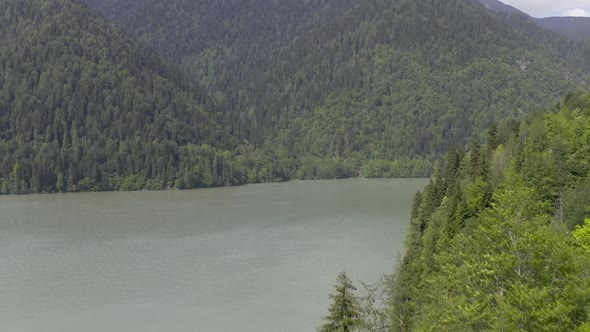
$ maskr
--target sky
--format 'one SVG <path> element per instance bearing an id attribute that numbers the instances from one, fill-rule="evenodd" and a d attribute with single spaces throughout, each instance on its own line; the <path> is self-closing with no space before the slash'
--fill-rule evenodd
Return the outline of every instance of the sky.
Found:
<path id="1" fill-rule="evenodd" d="M 518 9 L 534 17 L 563 16 L 581 16 L 590 17 L 590 0 L 499 0 Z"/>

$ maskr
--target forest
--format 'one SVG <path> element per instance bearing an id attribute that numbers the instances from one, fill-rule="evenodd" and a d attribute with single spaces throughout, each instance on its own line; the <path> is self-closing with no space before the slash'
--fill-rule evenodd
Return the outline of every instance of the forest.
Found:
<path id="1" fill-rule="evenodd" d="M 520 121 L 506 121 L 488 128 L 486 143 L 473 145 L 469 150 L 451 149 L 426 188 L 416 194 L 412 208 L 410 229 L 405 243 L 406 251 L 392 276 L 387 276 L 381 284 L 369 288 L 369 297 L 356 297 L 350 277 L 339 277 L 335 299 L 347 288 L 345 310 L 331 308 L 321 331 L 338 331 L 329 328 L 333 323 L 346 325 L 352 331 L 588 331 L 590 324 L 590 162 L 590 94 L 568 94 L 563 103 L 546 113 L 530 116 Z M 344 321 L 333 317 L 348 317 Z"/>
<path id="2" fill-rule="evenodd" d="M 19 194 L 92 191 L 185 189 L 307 179 L 432 177 L 430 184 L 415 196 L 405 251 L 392 274 L 355 294 L 354 276 L 339 274 L 322 331 L 485 331 L 590 331 L 590 96 L 587 92 L 590 79 L 590 42 L 581 37 L 574 40 L 541 27 L 528 16 L 487 9 L 477 0 L 414 1 L 286 0 L 267 1 L 215 0 L 0 0 L 0 194 Z"/>
<path id="3" fill-rule="evenodd" d="M 505 118 L 520 118 L 525 114 L 544 109 L 564 96 L 567 91 L 586 88 L 586 76 L 590 71 L 588 42 L 570 42 L 567 38 L 541 28 L 528 17 L 491 12 L 475 1 L 459 0 L 433 2 L 421 1 L 276 1 L 269 7 L 262 0 L 246 3 L 239 1 L 174 1 L 178 6 L 163 6 L 157 1 L 145 1 L 141 6 L 129 1 L 87 1 L 91 5 L 128 32 L 201 81 L 228 112 L 227 124 L 235 137 L 259 147 L 280 143 L 290 155 L 301 156 L 391 160 L 414 156 L 429 160 L 440 157 L 451 146 L 482 139 L 481 134 L 490 123 Z M 177 25 L 168 24 L 172 19 Z"/>
<path id="4" fill-rule="evenodd" d="M 0 67 L 0 193 L 9 194 L 115 190 L 182 189 L 304 179 L 328 179 L 354 177 L 429 177 L 450 147 L 464 147 L 483 140 L 486 126 L 504 119 L 519 120 L 532 113 L 543 111 L 570 91 L 586 90 L 590 70 L 590 42 L 575 42 L 542 28 L 525 16 L 488 11 L 478 1 L 456 0 L 442 2 L 388 1 L 274 1 L 270 7 L 263 2 L 176 0 L 165 5 L 159 1 L 35 0 L 29 1 L 1 0 Z"/>

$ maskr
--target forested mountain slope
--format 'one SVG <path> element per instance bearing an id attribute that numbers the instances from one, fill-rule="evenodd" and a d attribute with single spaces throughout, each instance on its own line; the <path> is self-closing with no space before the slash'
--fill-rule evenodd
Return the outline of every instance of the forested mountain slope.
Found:
<path id="1" fill-rule="evenodd" d="M 496 0 L 479 0 L 485 7 L 491 10 L 503 13 L 509 14 L 528 15 L 521 11 L 515 8 L 500 1 Z"/>
<path id="2" fill-rule="evenodd" d="M 165 6 L 154 0 L 103 2 L 87 0 L 133 35 L 146 42 L 206 84 L 230 113 L 226 123 L 236 137 L 259 148 L 281 144 L 290 156 L 330 156 L 338 158 L 375 159 L 432 158 L 452 145 L 476 139 L 488 124 L 503 117 L 518 117 L 534 110 L 540 110 L 564 95 L 566 91 L 585 86 L 584 72 L 588 61 L 584 49 L 573 48 L 566 39 L 540 28 L 528 19 L 491 12 L 476 1 L 466 0 L 436 1 L 384 1 L 376 0 L 356 2 L 326 1 L 256 1 L 246 3 L 175 0 Z"/>
<path id="3" fill-rule="evenodd" d="M 188 143 L 211 142 L 223 143 L 225 139 L 219 132 L 214 108 L 205 92 L 198 92 L 199 88 L 186 83 L 177 69 L 162 62 L 152 51 L 140 46 L 76 0 L 32 0 L 28 1 L 2 0 L 0 6 L 0 73 L 0 163 L 1 193 L 11 193 L 117 189 L 123 185 L 122 178 L 133 175 L 156 181 L 154 187 L 164 187 L 179 168 L 179 147 Z M 136 183 L 128 183 L 124 185 L 133 187 Z"/>
<path id="4" fill-rule="evenodd" d="M 590 94 L 568 95 L 562 108 L 518 122 L 510 121 L 489 129 L 486 145 L 476 146 L 466 153 L 461 150 L 451 150 L 446 158 L 445 166 L 423 192 L 416 195 L 412 212 L 410 231 L 406 241 L 407 251 L 390 286 L 393 290 L 390 309 L 392 326 L 399 331 L 418 330 L 481 331 L 485 330 L 566 331 L 586 331 L 590 325 L 590 201 Z"/>
<path id="5" fill-rule="evenodd" d="M 286 136 L 299 135 L 307 144 L 293 148 L 296 153 L 343 155 L 359 155 L 363 158 L 392 158 L 409 155 L 432 156 L 445 151 L 454 144 L 463 145 L 468 139 L 475 139 L 490 122 L 506 117 L 516 117 L 542 107 L 567 91 L 576 87 L 576 70 L 563 61 L 551 46 L 562 42 L 556 35 L 546 34 L 531 23 L 510 17 L 498 17 L 466 1 L 425 2 L 405 1 L 361 2 L 338 20 L 311 28 L 283 54 L 286 58 L 280 69 L 267 76 L 262 91 L 273 91 L 288 107 L 278 117 L 286 129 Z M 290 73 L 279 82 L 288 82 L 281 87 L 273 81 L 282 73 Z M 259 109 L 273 108 L 260 102 Z M 538 34 L 531 37 L 529 29 Z"/>
<path id="6" fill-rule="evenodd" d="M 241 184 L 247 182 L 282 181 L 297 178 L 331 178 L 356 176 L 360 166 L 357 162 L 319 158 L 292 158 L 278 144 L 259 150 L 246 143 L 238 144 L 227 123 L 225 107 L 196 83 L 195 79 L 182 74 L 177 66 L 163 61 L 152 51 L 131 39 L 78 0 L 36 0 L 30 1 L 2 0 L 0 22 L 0 73 L 0 193 L 33 193 L 37 192 L 123 190 L 206 187 Z"/>
<path id="7" fill-rule="evenodd" d="M 218 83 L 213 88 L 223 89 L 232 76 L 241 75 L 243 67 L 257 63 L 272 55 L 271 50 L 286 44 L 294 39 L 302 27 L 322 19 L 327 19 L 341 14 L 343 10 L 351 7 L 355 2 L 350 0 L 278 1 L 255 0 L 251 1 L 227 0 L 222 1 L 208 0 L 177 0 L 164 2 L 153 0 L 142 1 L 126 0 L 83 0 L 90 6 L 97 9 L 107 17 L 144 43 L 151 46 L 158 52 L 167 58 L 184 65 L 184 69 L 194 69 L 200 80 Z"/>
<path id="8" fill-rule="evenodd" d="M 590 18 L 586 17 L 557 17 L 535 18 L 531 17 L 525 13 L 511 6 L 507 5 L 500 1 L 496 0 L 479 0 L 480 3 L 488 9 L 494 11 L 506 14 L 514 14 L 528 17 L 540 26 L 544 28 L 566 36 L 572 41 L 590 40 Z"/>
<path id="9" fill-rule="evenodd" d="M 474 0 L 424 1 L 347 1 L 325 0 L 297 1 L 153 1 L 34 0 L 30 1 L 1 0 L 0 66 L 4 75 L 0 80 L 0 166 L 1 192 L 8 193 L 157 188 L 187 188 L 294 179 L 335 178 L 359 175 L 402 177 L 431 175 L 435 159 L 450 148 L 479 140 L 485 126 L 504 117 L 517 118 L 555 102 L 567 91 L 585 87 L 590 65 L 588 44 L 572 43 L 518 15 L 505 15 L 490 11 Z M 124 34 L 85 6 L 93 5 L 123 28 Z M 145 47 L 154 48 L 164 60 Z"/>
<path id="10" fill-rule="evenodd" d="M 538 24 L 548 29 L 562 34 L 567 36 L 572 40 L 577 40 L 575 41 L 584 40 L 590 40 L 590 17 L 547 17 L 549 18 L 535 19 Z"/>

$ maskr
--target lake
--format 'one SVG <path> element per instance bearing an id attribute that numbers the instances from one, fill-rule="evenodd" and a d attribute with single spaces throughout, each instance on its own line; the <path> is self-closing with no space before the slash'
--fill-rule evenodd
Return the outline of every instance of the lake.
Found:
<path id="1" fill-rule="evenodd" d="M 397 252 L 402 252 L 413 196 L 428 183 L 423 179 L 378 180 L 355 179 L 331 181 L 307 181 L 185 191 L 123 192 L 14 196 L 0 196 L 0 331 L 128 331 L 314 331 L 327 311 L 337 274 L 344 269 L 359 289 L 361 281 L 376 282 L 382 274 L 391 272 Z"/>

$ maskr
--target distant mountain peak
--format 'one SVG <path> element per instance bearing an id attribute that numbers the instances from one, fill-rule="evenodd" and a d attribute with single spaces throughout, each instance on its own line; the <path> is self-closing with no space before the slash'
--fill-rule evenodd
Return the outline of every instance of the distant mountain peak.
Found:
<path id="1" fill-rule="evenodd" d="M 511 14 L 519 14 L 523 15 L 528 16 L 528 15 L 516 8 L 497 0 L 479 0 L 480 3 L 485 7 L 490 10 L 502 13 Z"/>
<path id="2" fill-rule="evenodd" d="M 545 29 L 558 33 L 567 37 L 572 40 L 590 40 L 590 18 L 586 17 L 558 17 L 536 18 L 531 17 L 533 21 Z M 530 17 L 530 16 L 518 9 L 504 3 L 498 0 L 476 0 L 482 5 L 489 10 L 500 13 L 509 14 L 518 14 Z"/>
<path id="3" fill-rule="evenodd" d="M 547 17 L 549 18 L 535 19 L 538 24 L 543 27 L 566 36 L 572 40 L 590 40 L 590 17 Z"/>

